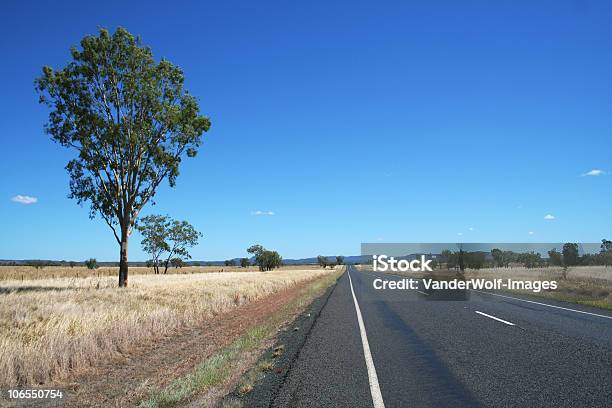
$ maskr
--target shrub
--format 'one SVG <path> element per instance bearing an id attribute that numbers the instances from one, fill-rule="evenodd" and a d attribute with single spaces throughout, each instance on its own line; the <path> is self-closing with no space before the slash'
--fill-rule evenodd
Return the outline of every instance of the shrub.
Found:
<path id="1" fill-rule="evenodd" d="M 92 270 L 98 268 L 97 260 L 94 258 L 90 258 L 84 262 L 87 268 Z"/>

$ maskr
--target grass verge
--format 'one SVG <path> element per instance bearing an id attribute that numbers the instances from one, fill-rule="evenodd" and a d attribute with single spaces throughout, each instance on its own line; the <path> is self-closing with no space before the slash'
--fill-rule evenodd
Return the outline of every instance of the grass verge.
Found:
<path id="1" fill-rule="evenodd" d="M 304 289 L 300 295 L 273 314 L 262 324 L 249 329 L 234 342 L 195 367 L 191 373 L 175 380 L 166 387 L 150 393 L 148 399 L 142 402 L 140 407 L 153 408 L 163 408 L 176 407 L 188 402 L 195 396 L 209 391 L 213 388 L 225 385 L 231 379 L 240 363 L 247 355 L 263 351 L 265 341 L 275 335 L 281 325 L 289 320 L 302 310 L 329 287 L 335 283 L 342 270 L 318 279 Z M 242 380 L 240 388 L 245 394 L 251 391 L 254 378 L 252 383 Z M 258 366 L 260 372 L 271 369 L 270 365 Z"/>
<path id="2" fill-rule="evenodd" d="M 64 278 L 0 282 L 0 388 L 36 385 L 49 385 L 54 381 L 64 381 L 84 370 L 130 353 L 133 348 L 152 342 L 186 328 L 194 327 L 210 318 L 304 282 L 332 273 L 332 271 L 310 270 L 278 270 L 270 272 L 212 273 L 161 275 L 135 275 L 130 278 L 130 287 L 119 290 L 114 277 L 72 279 Z"/>

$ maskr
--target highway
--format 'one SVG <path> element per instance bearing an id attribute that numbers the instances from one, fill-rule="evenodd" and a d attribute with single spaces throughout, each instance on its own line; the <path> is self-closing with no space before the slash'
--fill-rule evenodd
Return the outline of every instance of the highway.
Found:
<path id="1" fill-rule="evenodd" d="M 398 280 L 402 278 L 350 269 L 340 279 L 328 298 L 284 380 L 269 405 L 280 407 L 479 407 L 612 407 L 612 312 L 570 304 L 510 296 L 497 292 L 493 294 L 470 291 L 467 300 L 457 301 L 434 300 L 422 290 L 374 290 L 372 281 L 377 277 Z"/>

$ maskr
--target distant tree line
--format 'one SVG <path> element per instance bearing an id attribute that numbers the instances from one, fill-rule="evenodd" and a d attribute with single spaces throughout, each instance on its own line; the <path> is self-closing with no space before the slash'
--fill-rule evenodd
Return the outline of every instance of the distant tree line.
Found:
<path id="1" fill-rule="evenodd" d="M 325 268 L 328 266 L 333 269 L 336 265 L 344 265 L 345 261 L 344 260 L 344 256 L 336 256 L 335 258 L 335 262 L 330 260 L 330 257 L 320 255 L 318 256 L 317 257 L 317 262 L 320 267 Z"/>
<path id="2" fill-rule="evenodd" d="M 542 258 L 541 254 L 534 252 L 519 253 L 495 248 L 490 251 L 490 257 L 486 257 L 489 253 L 482 251 L 468 252 L 461 249 L 457 251 L 443 250 L 436 263 L 445 263 L 448 269 L 454 269 L 462 271 L 466 269 L 480 269 L 484 267 L 501 267 L 506 268 L 512 265 L 519 265 L 529 268 L 556 266 L 568 267 L 575 266 L 590 266 L 594 265 L 607 266 L 612 266 L 612 241 L 603 239 L 598 253 L 593 254 L 587 253 L 580 255 L 580 246 L 576 243 L 565 243 L 560 251 L 555 248 L 547 252 L 548 258 Z"/>

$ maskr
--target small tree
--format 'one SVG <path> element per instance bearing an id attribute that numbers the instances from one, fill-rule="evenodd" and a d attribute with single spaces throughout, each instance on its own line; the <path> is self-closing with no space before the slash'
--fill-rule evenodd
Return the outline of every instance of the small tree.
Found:
<path id="1" fill-rule="evenodd" d="M 563 265 L 563 261 L 562 254 L 555 249 L 551 249 L 553 250 L 548 251 L 549 263 L 554 266 L 561 266 Z"/>
<path id="2" fill-rule="evenodd" d="M 495 248 L 491 250 L 491 254 L 494 261 L 497 266 L 500 267 L 504 266 L 503 251 L 497 248 Z"/>
<path id="3" fill-rule="evenodd" d="M 511 251 L 503 251 L 496 248 L 490 251 L 495 263 L 499 267 L 508 267 L 510 263 L 516 260 L 518 255 Z"/>
<path id="4" fill-rule="evenodd" d="M 177 257 L 170 260 L 171 265 L 176 268 L 182 268 L 184 265 L 184 261 L 180 258 Z"/>
<path id="5" fill-rule="evenodd" d="M 96 259 L 95 258 L 91 258 L 84 261 L 85 265 L 88 269 L 93 270 L 98 268 L 98 264 Z"/>
<path id="6" fill-rule="evenodd" d="M 336 264 L 339 265 L 344 265 L 344 256 L 336 256 Z"/>
<path id="7" fill-rule="evenodd" d="M 183 260 L 191 258 L 187 248 L 195 246 L 202 234 L 186 221 L 182 221 L 172 220 L 169 216 L 151 215 L 143 218 L 137 226 L 138 230 L 143 236 L 142 246 L 144 251 L 151 255 L 154 263 L 155 273 L 160 273 L 159 270 L 162 255 L 166 258 L 163 262 L 164 268 L 164 274 L 166 274 L 172 258 L 179 258 Z"/>
<path id="8" fill-rule="evenodd" d="M 143 239 L 141 243 L 143 251 L 151 255 L 151 263 L 155 274 L 159 274 L 160 259 L 163 253 L 169 251 L 169 244 L 166 242 L 171 223 L 170 217 L 158 215 L 150 215 L 141 219 L 137 226 L 138 231 L 143 235 Z"/>
<path id="9" fill-rule="evenodd" d="M 478 270 L 481 269 L 485 261 L 485 252 L 464 252 L 465 266 L 470 269 Z"/>
<path id="10" fill-rule="evenodd" d="M 240 266 L 243 268 L 248 268 L 246 267 L 250 266 L 250 262 L 248 258 L 241 258 L 240 261 Z"/>
<path id="11" fill-rule="evenodd" d="M 74 261 L 70 261 L 69 264 L 70 268 L 74 268 L 76 266 L 76 262 Z"/>
<path id="12" fill-rule="evenodd" d="M 527 268 L 533 268 L 541 266 L 542 262 L 541 255 L 532 251 L 533 252 L 526 253 L 522 253 L 518 255 L 517 261 L 521 263 Z"/>
<path id="13" fill-rule="evenodd" d="M 577 265 L 579 260 L 578 245 L 577 243 L 567 243 L 563 245 L 562 255 L 563 253 L 563 262 L 566 267 L 573 266 Z"/>
<path id="14" fill-rule="evenodd" d="M 278 252 L 265 249 L 262 245 L 257 244 L 252 246 L 247 249 L 247 252 L 255 255 L 255 262 L 259 267 L 260 271 L 268 271 L 281 266 L 282 264 L 282 258 Z"/>
<path id="15" fill-rule="evenodd" d="M 599 255 L 600 263 L 606 266 L 608 266 L 612 265 L 612 241 L 606 239 L 602 239 L 601 249 Z"/>
<path id="16" fill-rule="evenodd" d="M 232 260 L 226 260 L 224 261 L 224 265 L 229 267 L 234 266 L 236 265 L 235 260 L 231 259 Z"/>
<path id="17" fill-rule="evenodd" d="M 328 260 L 327 257 L 320 255 L 318 257 L 317 255 L 317 260 L 318 264 L 321 268 L 325 268 L 328 264 Z"/>

